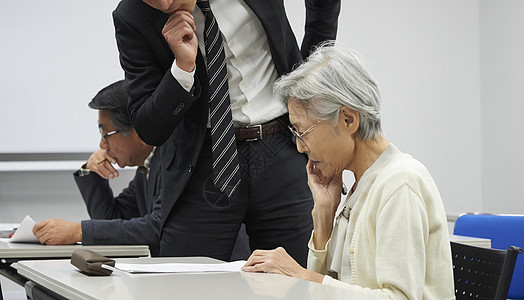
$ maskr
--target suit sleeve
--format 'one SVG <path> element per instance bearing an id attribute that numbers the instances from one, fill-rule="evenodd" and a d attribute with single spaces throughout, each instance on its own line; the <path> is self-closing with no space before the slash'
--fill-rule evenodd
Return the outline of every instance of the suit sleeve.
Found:
<path id="1" fill-rule="evenodd" d="M 187 111 L 199 96 L 199 83 L 196 77 L 193 89 L 189 92 L 181 86 L 173 76 L 166 64 L 172 64 L 172 57 L 171 62 L 167 62 L 172 54 L 159 33 L 154 32 L 150 24 L 140 24 L 134 26 L 125 19 L 126 10 L 122 9 L 122 15 L 118 8 L 113 13 L 113 18 L 117 45 L 120 53 L 120 62 L 125 74 L 127 91 L 129 96 L 129 111 L 134 126 L 140 138 L 148 144 L 156 146 L 162 145 L 170 136 L 175 128 L 183 119 Z M 150 31 L 145 34 L 141 31 L 148 27 Z M 159 56 L 167 60 L 160 61 Z M 140 30 L 136 29 L 136 26 L 141 26 Z"/>
<path id="2" fill-rule="evenodd" d="M 127 188 L 126 188 L 115 198 L 107 180 L 102 178 L 97 174 L 93 172 L 85 176 L 78 176 L 78 172 L 74 172 L 74 178 L 83 199 L 91 219 L 129 219 L 140 216 L 136 198 L 136 186 L 137 176 L 142 175 L 137 173 Z"/>
<path id="3" fill-rule="evenodd" d="M 161 209 L 161 198 L 158 194 L 154 200 L 152 212 L 142 217 L 134 218 L 127 220 L 118 219 L 112 220 L 86 220 L 81 222 L 82 230 L 82 243 L 85 245 L 98 245 L 102 244 L 107 245 L 148 245 L 152 256 L 158 256 L 159 252 L 160 231 Z"/>
<path id="4" fill-rule="evenodd" d="M 301 50 L 303 58 L 307 57 L 314 47 L 324 41 L 336 39 L 339 15 L 341 6 L 341 0 L 305 0 L 306 12 L 306 17 L 305 32 L 301 46 Z"/>

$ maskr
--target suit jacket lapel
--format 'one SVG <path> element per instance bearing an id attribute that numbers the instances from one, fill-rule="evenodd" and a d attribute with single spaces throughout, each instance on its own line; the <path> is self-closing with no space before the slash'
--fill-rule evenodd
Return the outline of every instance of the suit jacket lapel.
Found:
<path id="1" fill-rule="evenodd" d="M 157 11 L 150 19 L 151 22 L 154 29 L 163 40 L 165 40 L 162 34 L 162 30 L 169 17 L 169 15 L 164 13 L 160 11 Z"/>
<path id="2" fill-rule="evenodd" d="M 287 65 L 286 58 L 282 53 L 285 48 L 282 37 L 287 38 L 284 34 L 282 26 L 283 20 L 281 20 L 284 7 L 278 7 L 274 0 L 266 0 L 262 1 L 258 0 L 244 0 L 244 1 L 256 15 L 260 21 L 265 31 L 275 65 L 279 74 L 282 74 L 288 72 L 280 67 Z M 295 36 L 291 37 L 295 39 Z"/>

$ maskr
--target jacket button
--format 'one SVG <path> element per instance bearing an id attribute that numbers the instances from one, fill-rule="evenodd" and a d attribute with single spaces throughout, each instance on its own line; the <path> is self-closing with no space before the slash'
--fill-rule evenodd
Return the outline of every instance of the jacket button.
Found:
<path id="1" fill-rule="evenodd" d="M 184 103 L 180 103 L 175 109 L 173 112 L 174 115 L 178 115 L 184 108 L 185 107 Z"/>
<path id="2" fill-rule="evenodd" d="M 191 173 L 192 171 L 192 165 L 193 164 L 189 163 L 188 172 Z"/>

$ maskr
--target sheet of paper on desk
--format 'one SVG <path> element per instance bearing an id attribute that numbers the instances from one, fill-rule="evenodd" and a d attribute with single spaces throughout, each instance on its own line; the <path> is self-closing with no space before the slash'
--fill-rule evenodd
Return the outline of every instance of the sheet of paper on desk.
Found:
<path id="1" fill-rule="evenodd" d="M 233 261 L 235 262 L 213 264 L 183 263 L 169 263 L 147 264 L 133 264 L 116 262 L 115 268 L 131 273 L 183 273 L 206 272 L 240 272 L 241 267 L 247 262 L 245 261 Z"/>
<path id="2" fill-rule="evenodd" d="M 14 234 L 10 239 L 9 242 L 32 243 L 39 243 L 32 231 L 33 227 L 36 223 L 30 216 L 26 215 L 22 222 Z"/>

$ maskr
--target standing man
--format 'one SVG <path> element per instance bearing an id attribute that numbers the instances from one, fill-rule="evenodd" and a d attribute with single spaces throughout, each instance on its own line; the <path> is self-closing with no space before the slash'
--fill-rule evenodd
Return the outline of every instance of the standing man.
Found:
<path id="1" fill-rule="evenodd" d="M 162 190 L 163 194 L 160 253 L 163 256 L 205 255 L 225 260 L 229 258 L 240 223 L 245 222 L 251 249 L 270 249 L 281 245 L 302 265 L 306 265 L 307 243 L 312 228 L 311 211 L 313 204 L 305 170 L 306 157 L 296 153 L 287 128 L 287 109 L 273 92 L 272 84 L 280 75 L 290 72 L 293 66 L 305 57 L 313 46 L 325 40 L 335 39 L 341 0 L 306 0 L 306 30 L 301 53 L 286 16 L 283 0 L 203 0 L 122 0 L 113 14 L 122 67 L 125 71 L 131 118 L 139 136 L 149 144 L 162 145 Z"/>
<path id="2" fill-rule="evenodd" d="M 99 92 L 89 104 L 90 108 L 98 110 L 99 115 L 98 126 L 101 134 L 100 149 L 93 153 L 81 169 L 74 173 L 74 178 L 92 219 L 78 223 L 57 219 L 49 219 L 36 223 L 33 229 L 34 234 L 41 243 L 50 245 L 82 243 L 88 245 L 145 244 L 149 245 L 152 256 L 158 256 L 159 251 L 161 202 L 160 193 L 160 157 L 152 146 L 148 145 L 141 140 L 133 128 L 127 110 L 127 97 L 124 86 L 124 81 L 122 80 L 108 86 Z M 121 167 L 130 166 L 139 166 L 136 175 L 127 188 L 122 191 L 118 196 L 114 197 L 108 180 L 119 175 L 112 165 L 116 163 Z"/>

